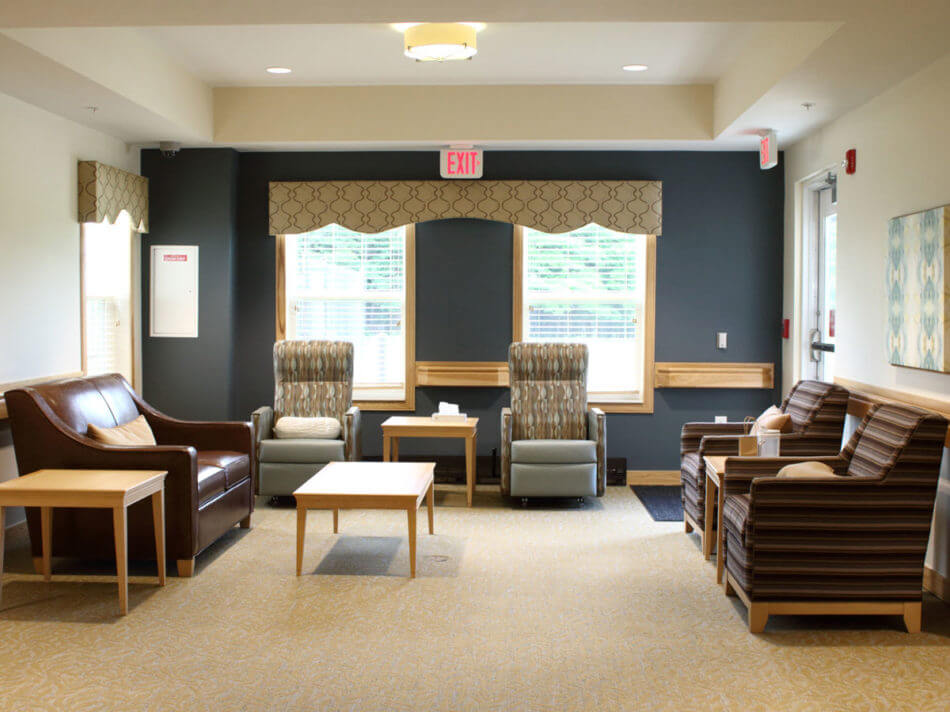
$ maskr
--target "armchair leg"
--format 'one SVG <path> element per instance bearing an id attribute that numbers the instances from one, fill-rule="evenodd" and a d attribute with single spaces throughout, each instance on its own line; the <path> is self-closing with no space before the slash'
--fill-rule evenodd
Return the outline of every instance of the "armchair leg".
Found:
<path id="1" fill-rule="evenodd" d="M 194 557 L 189 559 L 177 559 L 177 566 L 178 576 L 184 578 L 189 578 L 194 575 L 195 561 Z"/>
<path id="2" fill-rule="evenodd" d="M 921 629 L 921 603 L 904 603 L 903 621 L 908 633 L 919 633 Z"/>
<path id="3" fill-rule="evenodd" d="M 245 518 L 241 520 L 239 524 L 240 528 L 245 529 L 251 529 L 251 514 L 248 514 Z"/>
<path id="4" fill-rule="evenodd" d="M 748 620 L 749 632 L 755 634 L 764 632 L 769 616 L 767 603 L 759 603 L 751 602 L 748 608 Z"/>
<path id="5" fill-rule="evenodd" d="M 693 527 L 688 520 L 684 518 L 684 525 L 685 533 L 690 533 L 693 531 Z"/>

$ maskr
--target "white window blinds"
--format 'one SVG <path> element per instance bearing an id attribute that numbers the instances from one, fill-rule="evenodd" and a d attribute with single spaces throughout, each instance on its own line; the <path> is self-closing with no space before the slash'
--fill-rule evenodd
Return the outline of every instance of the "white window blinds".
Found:
<path id="1" fill-rule="evenodd" d="M 133 379 L 133 346 L 131 225 L 127 213 L 122 211 L 114 223 L 83 223 L 82 228 L 83 361 L 85 374 L 121 373 L 131 383 Z"/>
<path id="2" fill-rule="evenodd" d="M 383 400 L 400 399 L 405 397 L 406 227 L 373 234 L 354 232 L 336 224 L 312 232 L 286 236 L 287 339 L 348 341 L 354 343 L 354 396 L 363 399 Z"/>
<path id="3" fill-rule="evenodd" d="M 549 234 L 526 228 L 523 232 L 523 337 L 525 341 L 586 343 L 589 349 L 588 385 L 589 399 L 597 401 L 642 401 L 645 345 L 643 324 L 646 293 L 647 239 L 645 235 L 623 234 L 592 224 L 567 233 Z"/>

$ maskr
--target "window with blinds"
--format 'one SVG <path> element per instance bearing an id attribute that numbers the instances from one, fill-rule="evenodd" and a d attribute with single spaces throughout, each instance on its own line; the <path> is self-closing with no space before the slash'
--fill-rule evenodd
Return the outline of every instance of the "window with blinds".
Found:
<path id="1" fill-rule="evenodd" d="M 589 349 L 588 386 L 589 400 L 600 402 L 618 401 L 638 403 L 643 401 L 645 344 L 644 333 L 646 296 L 647 236 L 620 233 L 593 224 L 563 234 L 548 234 L 524 227 L 522 241 L 522 337 L 525 341 L 586 343 Z"/>
<path id="2" fill-rule="evenodd" d="M 286 236 L 286 335 L 287 339 L 348 341 L 354 344 L 354 400 L 400 400 L 406 398 L 406 227 L 371 234 L 355 232 L 334 224 L 309 233 Z"/>
<path id="3" fill-rule="evenodd" d="M 132 253 L 131 224 L 127 213 L 122 212 L 114 223 L 86 223 L 82 225 L 81 240 L 82 266 L 81 282 L 82 288 L 82 355 L 84 372 L 88 375 L 108 373 L 120 373 L 133 384 Z"/>

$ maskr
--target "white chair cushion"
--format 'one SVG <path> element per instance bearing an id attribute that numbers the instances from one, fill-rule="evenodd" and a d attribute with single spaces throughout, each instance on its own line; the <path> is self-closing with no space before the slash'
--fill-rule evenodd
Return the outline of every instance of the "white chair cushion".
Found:
<path id="1" fill-rule="evenodd" d="M 282 439 L 338 439 L 342 430 L 340 422 L 334 418 L 326 417 L 302 417 L 286 416 L 279 419 L 274 428 L 274 433 L 277 438 Z"/>

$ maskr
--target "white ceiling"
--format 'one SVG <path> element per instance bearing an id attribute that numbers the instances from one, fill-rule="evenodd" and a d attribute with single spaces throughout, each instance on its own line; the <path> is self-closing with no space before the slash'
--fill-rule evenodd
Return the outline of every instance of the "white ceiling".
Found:
<path id="1" fill-rule="evenodd" d="M 492 23 L 478 34 L 479 54 L 470 61 L 439 63 L 417 63 L 403 56 L 403 34 L 384 24 L 155 27 L 138 30 L 180 63 L 183 68 L 213 86 L 411 85 L 419 84 L 712 84 L 731 64 L 751 34 L 760 30 L 766 23 L 592 23 L 535 23 Z M 285 66 L 294 70 L 291 75 L 271 75 L 265 72 L 267 66 Z M 634 73 L 621 71 L 622 64 L 648 64 L 649 71 Z"/>

